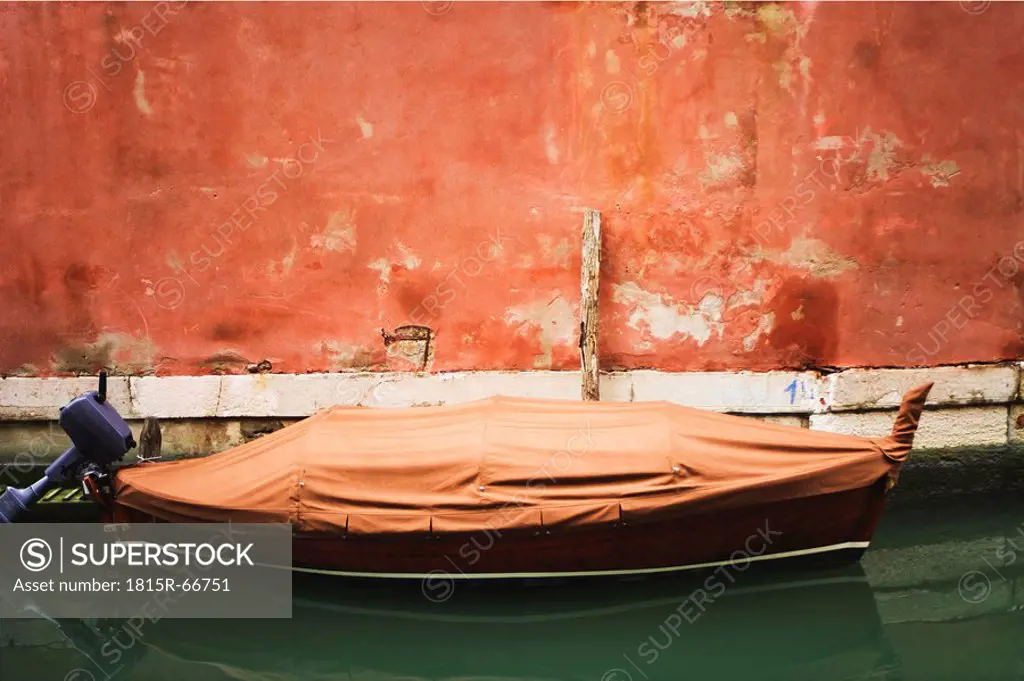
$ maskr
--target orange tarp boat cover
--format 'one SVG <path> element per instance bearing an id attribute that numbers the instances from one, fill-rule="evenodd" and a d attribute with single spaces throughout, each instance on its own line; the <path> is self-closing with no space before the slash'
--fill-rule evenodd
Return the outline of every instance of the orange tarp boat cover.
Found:
<path id="1" fill-rule="evenodd" d="M 896 474 L 909 449 L 930 384 L 907 393 L 890 437 L 865 438 L 770 424 L 755 419 L 708 412 L 662 402 L 624 403 L 495 398 L 459 405 L 402 409 L 330 408 L 293 425 L 233 449 L 203 458 L 142 464 L 117 472 L 116 503 L 165 520 L 181 522 L 291 522 L 298 533 L 385 535 L 567 526 L 647 519 L 765 503 L 861 488 Z"/>

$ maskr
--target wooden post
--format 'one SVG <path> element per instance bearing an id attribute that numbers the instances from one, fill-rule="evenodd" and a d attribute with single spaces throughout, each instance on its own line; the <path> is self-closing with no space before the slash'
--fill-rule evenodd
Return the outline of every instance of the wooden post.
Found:
<path id="1" fill-rule="evenodd" d="M 600 237 L 601 215 L 599 211 L 587 209 L 584 214 L 582 233 L 581 298 L 580 346 L 582 375 L 582 400 L 599 401 L 599 365 L 597 353 L 598 323 L 598 299 L 600 252 Z"/>
<path id="2" fill-rule="evenodd" d="M 153 417 L 146 417 L 140 434 L 139 443 L 139 449 L 137 453 L 137 461 L 144 462 L 148 460 L 157 460 L 161 459 L 162 437 L 160 426 L 158 420 Z"/>

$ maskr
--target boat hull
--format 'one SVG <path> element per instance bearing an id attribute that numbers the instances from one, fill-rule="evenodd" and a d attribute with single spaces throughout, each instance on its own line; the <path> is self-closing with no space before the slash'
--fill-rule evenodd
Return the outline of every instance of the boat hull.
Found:
<path id="1" fill-rule="evenodd" d="M 293 544 L 293 567 L 296 571 L 329 574 L 352 578 L 425 580 L 424 586 L 443 594 L 446 581 L 473 580 L 614 577 L 732 568 L 739 571 L 754 565 L 832 565 L 857 561 L 867 548 L 882 513 L 887 489 L 886 478 L 872 485 L 853 490 L 727 510 L 690 514 L 635 524 L 618 523 L 584 529 L 535 531 L 487 529 L 469 533 L 439 535 L 411 534 L 385 538 L 360 535 L 296 535 Z M 155 520 L 115 503 L 115 522 Z"/>

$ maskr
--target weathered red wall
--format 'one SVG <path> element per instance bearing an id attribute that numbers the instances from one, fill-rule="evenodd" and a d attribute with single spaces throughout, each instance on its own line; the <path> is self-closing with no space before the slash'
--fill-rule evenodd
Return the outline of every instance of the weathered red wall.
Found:
<path id="1" fill-rule="evenodd" d="M 1022 355 L 1024 175 L 1024 5 L 939 3 L 663 4 L 466 3 L 6 5 L 0 18 L 0 250 L 0 372 L 42 375 L 93 370 L 103 363 L 127 372 L 202 373 L 269 359 L 276 372 L 384 367 L 388 362 L 379 330 L 409 323 L 427 324 L 436 332 L 432 370 L 577 368 L 578 235 L 584 206 L 604 211 L 600 350 L 605 368 L 752 369 L 817 365 L 906 365 L 998 360 Z"/>

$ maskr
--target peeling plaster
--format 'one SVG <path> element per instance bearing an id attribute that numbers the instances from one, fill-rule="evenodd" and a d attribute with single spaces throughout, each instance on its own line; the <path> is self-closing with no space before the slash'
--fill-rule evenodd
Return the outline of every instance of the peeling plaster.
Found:
<path id="1" fill-rule="evenodd" d="M 773 67 L 778 75 L 778 81 L 781 88 L 788 91 L 792 91 L 793 72 L 791 64 L 787 61 L 781 60 L 773 63 Z"/>
<path id="2" fill-rule="evenodd" d="M 674 303 L 666 296 L 645 290 L 632 281 L 624 284 L 613 284 L 613 301 L 631 307 L 628 324 L 634 329 L 642 330 L 645 326 L 656 339 L 664 340 L 678 334 L 694 338 L 699 345 L 704 345 L 715 332 L 721 338 L 724 331 L 722 315 L 725 302 L 721 296 L 713 293 L 706 294 L 695 307 Z"/>
<path id="3" fill-rule="evenodd" d="M 796 79 L 794 75 L 799 74 L 805 86 L 804 94 L 806 94 L 806 85 L 811 79 L 811 60 L 802 50 L 797 43 L 786 48 L 783 59 L 773 63 L 773 67 L 778 74 L 778 79 L 780 87 L 790 93 L 794 92 L 793 86 Z"/>
<path id="4" fill-rule="evenodd" d="M 573 250 L 568 238 L 564 237 L 556 242 L 553 237 L 546 235 L 538 235 L 538 239 L 543 263 L 547 265 L 552 265 L 560 267 L 568 267 L 571 261 L 572 254 Z"/>
<path id="5" fill-rule="evenodd" d="M 757 327 L 743 339 L 743 347 L 746 352 L 752 352 L 756 346 L 758 340 L 762 335 L 767 336 L 771 331 L 774 326 L 775 316 L 775 312 L 768 312 L 759 318 Z"/>
<path id="6" fill-rule="evenodd" d="M 736 308 L 754 305 L 759 305 L 764 302 L 766 293 L 770 283 L 768 280 L 760 279 L 755 282 L 753 289 L 738 291 L 728 298 L 725 309 L 728 311 Z"/>
<path id="7" fill-rule="evenodd" d="M 692 2 L 673 2 L 668 5 L 667 13 L 687 18 L 710 17 L 713 3 L 711 0 L 696 0 Z"/>
<path id="8" fill-rule="evenodd" d="M 551 367 L 553 358 L 553 349 L 555 345 L 574 345 L 576 341 L 577 327 L 576 316 L 572 305 L 558 293 L 555 298 L 548 300 L 540 300 L 510 308 L 506 311 L 505 320 L 507 325 L 518 325 L 517 334 L 525 336 L 525 329 L 534 328 L 538 329 L 541 348 L 540 353 L 534 357 L 534 368 Z"/>
<path id="9" fill-rule="evenodd" d="M 321 353 L 326 353 L 334 370 L 372 368 L 376 366 L 372 360 L 373 353 L 364 347 L 335 340 L 327 340 L 320 343 L 318 349 Z"/>
<path id="10" fill-rule="evenodd" d="M 859 268 L 856 259 L 842 256 L 829 248 L 827 244 L 818 239 L 799 237 L 793 240 L 789 248 L 783 252 L 766 252 L 759 248 L 750 256 L 755 260 L 764 260 L 797 268 L 806 269 L 812 276 L 820 278 L 829 278 L 838 276 L 848 271 Z"/>
<path id="11" fill-rule="evenodd" d="M 745 169 L 745 164 L 739 155 L 733 155 L 711 153 L 707 154 L 707 168 L 699 174 L 698 178 L 704 188 L 725 183 L 738 177 Z"/>
<path id="12" fill-rule="evenodd" d="M 401 254 L 401 262 L 406 269 L 417 269 L 422 263 L 421 258 L 417 255 L 407 246 L 404 243 L 398 242 L 396 247 Z"/>
<path id="13" fill-rule="evenodd" d="M 915 167 L 928 178 L 933 188 L 951 187 L 951 179 L 962 171 L 957 163 L 951 160 L 935 161 L 929 154 L 925 154 L 916 162 L 908 161 L 905 157 L 902 162 L 897 158 L 898 150 L 907 146 L 894 133 L 887 131 L 876 133 L 867 128 L 852 137 L 833 135 L 821 137 L 815 141 L 814 146 L 818 150 L 841 151 L 853 142 L 854 150 L 845 158 L 840 158 L 842 162 L 863 164 L 865 168 L 865 176 L 868 181 L 882 182 L 893 179 L 901 168 Z"/>
<path id="14" fill-rule="evenodd" d="M 850 162 L 860 162 L 865 164 L 867 179 L 871 181 L 887 181 L 898 165 L 895 151 L 905 145 L 893 132 L 883 131 L 879 134 L 874 132 L 870 128 L 866 128 L 857 135 L 855 152 L 846 160 Z M 837 143 L 835 136 L 821 138 L 816 144 L 817 148 L 824 149 L 840 149 L 847 138 L 840 137 Z"/>
<path id="15" fill-rule="evenodd" d="M 235 350 L 231 349 L 222 349 L 206 357 L 199 362 L 199 366 L 215 374 L 237 373 L 241 373 L 245 371 L 247 366 L 252 363 L 249 359 L 245 357 Z M 223 385 L 221 382 L 218 387 L 218 391 L 223 389 Z M 218 405 L 220 398 L 218 392 Z"/>
<path id="16" fill-rule="evenodd" d="M 118 373 L 138 373 L 152 370 L 156 352 L 156 348 L 150 339 L 119 332 L 99 334 L 93 342 L 63 348 L 52 360 L 52 369 L 57 372 L 94 374 L 100 369 L 106 368 Z"/>
<path id="17" fill-rule="evenodd" d="M 960 173 L 960 170 L 956 162 L 950 160 L 934 162 L 930 162 L 930 157 L 926 156 L 922 159 L 926 164 L 920 168 L 921 172 L 929 178 L 931 184 L 934 188 L 949 187 L 951 178 Z"/>
<path id="18" fill-rule="evenodd" d="M 396 261 L 407 270 L 418 269 L 422 264 L 422 259 L 404 243 L 398 242 L 396 247 L 400 254 L 399 258 L 393 259 L 382 257 L 368 263 L 366 267 L 379 272 L 377 290 L 378 295 L 385 295 L 391 282 L 391 277 Z"/>
<path id="19" fill-rule="evenodd" d="M 366 139 L 372 138 L 374 133 L 374 126 L 360 116 L 356 116 L 356 122 L 360 129 L 362 137 Z"/>
<path id="20" fill-rule="evenodd" d="M 368 268 L 373 269 L 379 272 L 379 282 L 377 286 L 377 291 L 379 295 L 383 295 L 387 291 L 391 278 L 391 271 L 392 267 L 390 262 L 385 258 L 380 258 L 369 263 Z"/>
<path id="21" fill-rule="evenodd" d="M 884 132 L 884 136 L 872 133 L 869 128 L 863 133 L 874 142 L 867 160 L 867 171 L 869 180 L 888 180 L 890 171 L 896 166 L 896 149 L 903 146 L 902 142 L 893 132 Z"/>
<path id="22" fill-rule="evenodd" d="M 330 213 L 327 226 L 321 234 L 312 236 L 310 242 L 313 247 L 337 252 L 354 251 L 357 243 L 355 213 L 351 210 Z"/>
<path id="23" fill-rule="evenodd" d="M 777 74 L 779 87 L 793 94 L 793 85 L 798 73 L 805 83 L 809 83 L 811 61 L 801 47 L 801 41 L 807 34 L 808 26 L 802 23 L 793 10 L 781 4 L 766 2 L 759 5 L 753 12 L 745 7 L 737 8 L 726 13 L 732 17 L 756 17 L 757 26 L 763 29 L 746 35 L 746 41 L 767 44 L 769 36 L 789 41 L 782 57 L 772 65 Z M 808 24 L 813 13 L 808 11 Z"/>
<path id="24" fill-rule="evenodd" d="M 283 274 L 289 274 L 293 270 L 298 254 L 298 245 L 293 237 L 291 249 L 280 261 L 273 260 L 268 264 L 266 269 L 268 274 L 275 274 L 279 272 Z"/>
<path id="25" fill-rule="evenodd" d="M 757 7 L 756 14 L 759 21 L 768 31 L 777 36 L 784 36 L 796 33 L 801 33 L 801 25 L 794 12 L 790 9 L 778 4 L 768 2 L 761 4 Z"/>

